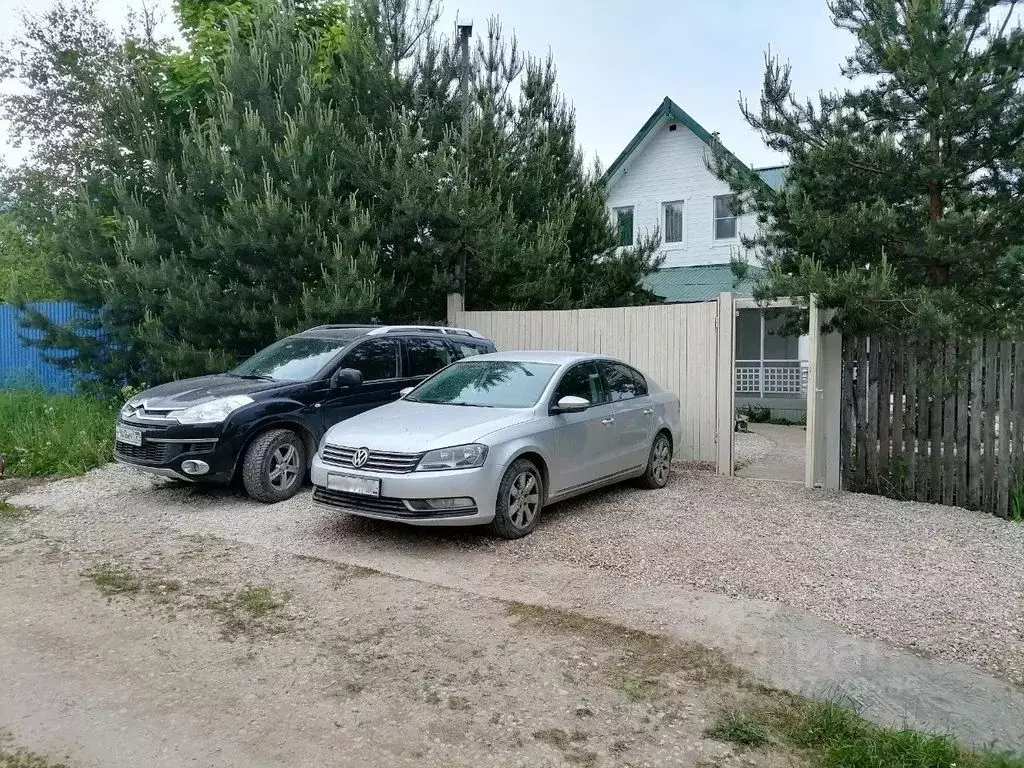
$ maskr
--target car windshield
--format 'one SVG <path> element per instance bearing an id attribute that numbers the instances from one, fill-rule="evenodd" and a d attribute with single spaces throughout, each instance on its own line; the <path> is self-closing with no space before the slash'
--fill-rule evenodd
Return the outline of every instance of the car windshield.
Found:
<path id="1" fill-rule="evenodd" d="M 303 337 L 292 337 L 284 339 L 262 350 L 228 373 L 233 376 L 283 381 L 309 381 L 340 352 L 352 343 L 355 336 L 339 335 L 331 338 Z"/>
<path id="2" fill-rule="evenodd" d="M 478 360 L 455 363 L 422 384 L 406 397 L 408 401 L 469 406 L 503 408 L 526 408 L 536 404 L 558 366 L 551 364 L 499 360 L 485 361 Z"/>

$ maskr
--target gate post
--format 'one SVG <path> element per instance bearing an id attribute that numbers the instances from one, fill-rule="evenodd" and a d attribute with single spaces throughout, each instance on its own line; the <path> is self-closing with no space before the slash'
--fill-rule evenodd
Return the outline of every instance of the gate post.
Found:
<path id="1" fill-rule="evenodd" d="M 810 300 L 809 334 L 810 338 L 810 369 L 808 378 L 805 487 L 838 490 L 840 486 L 840 439 L 842 360 L 842 336 L 836 333 L 822 333 L 822 325 L 830 320 L 833 312 L 819 310 L 816 295 L 811 295 Z"/>
<path id="2" fill-rule="evenodd" d="M 734 471 L 733 449 L 734 443 L 734 400 L 735 344 L 734 339 L 735 317 L 734 298 L 732 292 L 722 292 L 718 298 L 717 336 L 717 365 L 716 388 L 717 425 L 716 429 L 717 451 L 717 473 L 731 476 Z"/>

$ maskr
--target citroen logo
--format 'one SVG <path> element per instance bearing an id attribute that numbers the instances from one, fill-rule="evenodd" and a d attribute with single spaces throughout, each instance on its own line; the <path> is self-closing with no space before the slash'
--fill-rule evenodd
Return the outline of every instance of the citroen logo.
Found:
<path id="1" fill-rule="evenodd" d="M 353 467 L 360 468 L 366 464 L 369 458 L 369 450 L 364 447 L 358 449 L 353 453 L 351 461 Z"/>

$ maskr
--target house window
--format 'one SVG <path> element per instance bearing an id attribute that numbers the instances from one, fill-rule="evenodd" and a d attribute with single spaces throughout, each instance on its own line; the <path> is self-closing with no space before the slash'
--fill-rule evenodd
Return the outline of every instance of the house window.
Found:
<path id="1" fill-rule="evenodd" d="M 618 246 L 633 246 L 633 240 L 634 208 L 630 206 L 614 209 L 618 234 Z"/>
<path id="2" fill-rule="evenodd" d="M 681 243 L 683 240 L 683 201 L 664 203 L 664 241 L 667 243 Z"/>
<path id="3" fill-rule="evenodd" d="M 714 231 L 716 240 L 736 238 L 738 228 L 737 217 L 732 209 L 736 195 L 714 196 Z"/>

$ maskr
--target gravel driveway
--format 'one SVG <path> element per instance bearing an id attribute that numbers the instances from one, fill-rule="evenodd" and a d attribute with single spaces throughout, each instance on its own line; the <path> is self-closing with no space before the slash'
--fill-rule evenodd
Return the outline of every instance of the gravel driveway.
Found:
<path id="1" fill-rule="evenodd" d="M 148 529 L 173 527 L 257 541 L 299 552 L 320 549 L 343 558 L 346 551 L 410 553 L 426 563 L 441 553 L 457 550 L 461 563 L 506 563 L 538 568 L 561 563 L 610 572 L 627 585 L 683 585 L 729 596 L 773 601 L 804 610 L 861 637 L 874 638 L 924 654 L 965 663 L 1019 685 L 1024 684 L 1024 526 L 981 514 L 934 505 L 897 502 L 869 495 L 810 492 L 793 485 L 722 477 L 703 471 L 680 469 L 668 489 L 644 493 L 628 486 L 597 493 L 548 509 L 534 535 L 515 542 L 496 541 L 471 530 L 416 529 L 361 520 L 313 507 L 307 492 L 284 504 L 264 507 L 227 490 L 205 490 L 167 484 L 112 465 L 80 479 L 39 487 L 16 501 L 74 515 L 124 521 L 125 526 Z M 89 525 L 83 524 L 76 535 L 89 539 Z M 67 528 L 58 515 L 51 525 Z"/>

